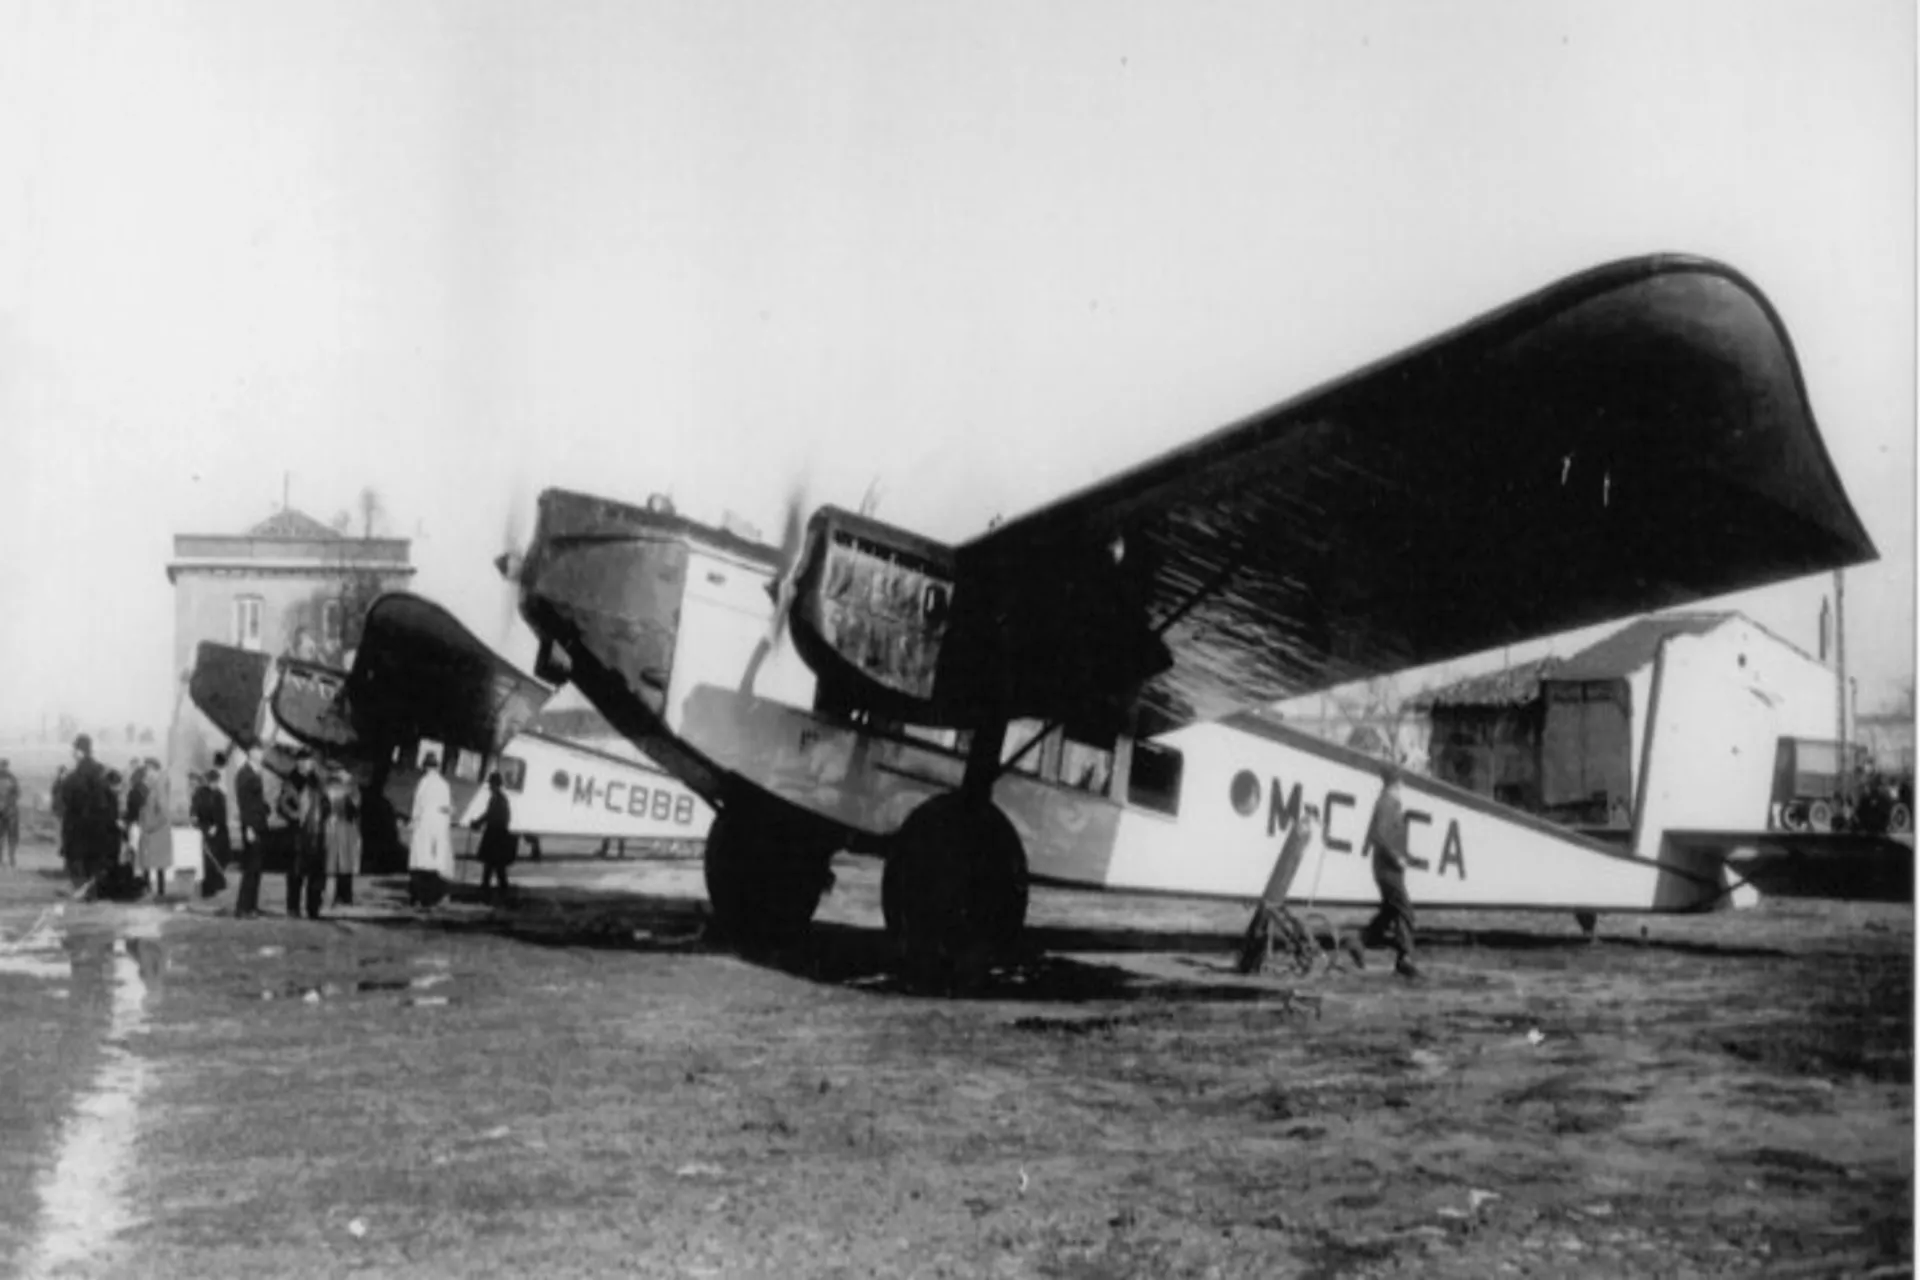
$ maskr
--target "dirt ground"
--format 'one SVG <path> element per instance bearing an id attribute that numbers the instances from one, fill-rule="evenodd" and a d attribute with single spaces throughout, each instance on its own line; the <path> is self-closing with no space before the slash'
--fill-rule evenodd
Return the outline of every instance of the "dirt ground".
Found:
<path id="1" fill-rule="evenodd" d="M 1337 1276 L 1910 1275 L 1913 1208 L 1912 907 L 1784 901 L 1712 918 L 1603 918 L 1596 945 L 1559 916 L 1437 914 L 1423 920 L 1427 981 L 1402 984 L 1377 952 L 1366 972 L 1244 981 L 1230 971 L 1244 907 L 1036 892 L 1033 957 L 971 1000 L 902 993 L 885 976 L 874 865 L 845 861 L 811 948 L 775 963 L 749 963 L 701 944 L 698 864 L 553 859 L 519 866 L 519 902 L 495 912 L 470 896 L 421 919 L 399 906 L 399 882 L 361 882 L 360 905 L 319 923 L 221 918 L 219 902 L 64 906 L 50 848 L 36 843 L 0 882 L 0 1122 L 0 1270 L 21 1275 Z"/>

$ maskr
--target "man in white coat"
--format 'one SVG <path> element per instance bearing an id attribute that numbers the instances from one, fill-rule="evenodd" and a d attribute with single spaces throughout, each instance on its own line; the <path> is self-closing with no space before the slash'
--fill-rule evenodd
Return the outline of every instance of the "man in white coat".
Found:
<path id="1" fill-rule="evenodd" d="M 455 872 L 450 834 L 451 802 L 448 784 L 439 771 L 437 754 L 429 753 L 422 762 L 423 772 L 413 796 L 409 858 L 410 883 L 409 898 L 412 905 L 426 907 L 435 906 L 445 894 Z"/>

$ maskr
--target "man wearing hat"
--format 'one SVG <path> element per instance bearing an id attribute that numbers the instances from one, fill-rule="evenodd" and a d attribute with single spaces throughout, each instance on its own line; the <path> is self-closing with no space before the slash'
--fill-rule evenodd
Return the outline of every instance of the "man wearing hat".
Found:
<path id="1" fill-rule="evenodd" d="M 241 881 L 234 912 L 235 918 L 253 918 L 259 915 L 258 902 L 265 841 L 269 819 L 269 810 L 260 771 L 263 756 L 258 745 L 248 748 L 234 781 L 235 800 L 240 822 L 241 854 Z"/>
<path id="2" fill-rule="evenodd" d="M 62 784 L 63 840 L 72 852 L 84 890 L 117 865 L 121 835 L 115 798 L 102 766 L 93 758 L 91 736 L 82 733 L 73 741 L 75 763 Z"/>

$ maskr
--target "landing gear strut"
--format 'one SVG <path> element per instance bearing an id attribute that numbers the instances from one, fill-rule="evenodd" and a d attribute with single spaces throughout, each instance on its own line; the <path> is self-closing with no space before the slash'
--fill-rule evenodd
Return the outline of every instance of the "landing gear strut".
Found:
<path id="1" fill-rule="evenodd" d="M 728 943 L 749 950 L 788 945 L 802 939 L 822 896 L 833 881 L 829 865 L 833 851 L 809 843 L 805 834 L 746 804 L 735 802 L 717 814 L 708 833 L 704 859 L 706 887 L 717 933 Z"/>

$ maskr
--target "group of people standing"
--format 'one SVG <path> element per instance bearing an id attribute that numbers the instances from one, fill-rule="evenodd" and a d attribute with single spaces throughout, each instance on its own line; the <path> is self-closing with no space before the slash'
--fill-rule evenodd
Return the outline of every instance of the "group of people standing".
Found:
<path id="1" fill-rule="evenodd" d="M 334 907 L 354 904 L 354 878 L 360 874 L 365 847 L 395 840 L 395 815 L 377 780 L 363 792 L 353 774 L 336 766 L 323 775 L 318 761 L 306 756 L 281 783 L 277 805 L 281 836 L 288 841 L 287 916 L 319 919 L 329 876 L 335 881 Z M 435 754 L 422 760 L 422 775 L 415 788 L 408 856 L 410 905 L 430 909 L 443 899 L 456 875 L 451 840 L 451 795 Z M 271 829 L 259 751 L 255 747 L 236 773 L 234 789 L 241 831 L 241 883 L 234 914 L 242 919 L 259 915 L 259 884 L 264 851 Z M 497 772 L 488 779 L 493 794 L 486 814 L 473 825 L 484 829 L 479 858 L 498 877 L 501 894 L 506 891 L 505 864 L 512 860 L 511 814 Z M 217 813 L 208 804 L 209 825 L 225 830 L 224 804 Z"/>
<path id="2" fill-rule="evenodd" d="M 302 757 L 280 781 L 276 802 L 269 807 L 261 749 L 250 748 L 233 776 L 233 794 L 238 821 L 240 883 L 233 914 L 238 918 L 259 917 L 260 882 L 269 843 L 281 844 L 287 863 L 287 916 L 320 919 L 328 878 L 335 882 L 333 906 L 351 906 L 365 846 L 397 841 L 395 815 L 377 778 L 364 795 L 354 775 L 340 766 L 324 770 L 313 756 Z M 55 779 L 52 801 L 61 825 L 61 856 L 76 889 L 111 897 L 137 897 L 149 875 L 157 897 L 166 895 L 165 873 L 173 861 L 170 790 L 165 771 L 156 759 L 137 761 L 122 800 L 120 775 L 104 769 L 93 757 L 89 735 L 74 740 L 74 764 Z M 451 839 L 452 795 L 435 753 L 427 754 L 415 790 L 408 847 L 409 903 L 426 910 L 438 905 L 457 876 Z M 234 853 L 226 794 L 221 784 L 227 757 L 215 756 L 215 768 L 197 775 L 187 814 L 201 835 L 205 857 L 201 893 L 209 897 L 222 891 Z M 489 775 L 489 803 L 472 827 L 483 832 L 478 853 L 483 869 L 482 892 L 507 896 L 507 869 L 518 849 L 500 773 Z M 11 858 L 4 811 L 0 811 L 0 857 Z M 11 775 L 0 760 L 0 809 L 4 810 Z"/>
<path id="3" fill-rule="evenodd" d="M 156 894 L 165 895 L 165 872 L 172 862 L 170 795 L 165 772 L 156 758 L 134 761 L 131 778 L 124 781 L 118 772 L 107 770 L 93 758 L 91 736 L 83 734 L 74 739 L 74 764 L 56 777 L 51 804 L 61 823 L 61 857 L 71 883 L 86 892 L 118 897 L 138 896 L 145 876 L 151 875 Z"/>
<path id="4" fill-rule="evenodd" d="M 236 772 L 234 788 L 241 833 L 241 880 L 234 912 L 237 918 L 258 917 L 261 874 L 267 845 L 274 834 L 287 843 L 287 916 L 320 919 L 328 877 L 335 879 L 334 906 L 353 905 L 354 877 L 361 871 L 364 813 L 356 780 L 345 769 L 333 768 L 323 778 L 313 757 L 304 757 L 281 783 L 276 810 L 280 826 L 273 827 L 260 770 L 261 752 L 254 747 Z M 215 857 L 231 853 L 224 800 L 217 792 L 193 815 Z"/>

